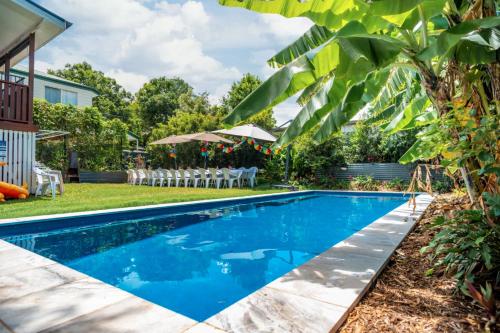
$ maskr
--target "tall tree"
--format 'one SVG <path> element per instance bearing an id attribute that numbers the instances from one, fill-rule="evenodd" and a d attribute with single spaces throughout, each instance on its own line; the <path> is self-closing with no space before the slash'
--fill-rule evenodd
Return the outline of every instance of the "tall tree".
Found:
<path id="1" fill-rule="evenodd" d="M 248 73 L 243 76 L 241 80 L 233 83 L 229 92 L 222 98 L 222 105 L 226 113 L 229 113 L 249 95 L 256 89 L 259 87 L 262 82 L 257 76 Z M 273 116 L 273 112 L 270 107 L 262 112 L 249 118 L 242 123 L 252 123 L 265 129 L 269 130 L 275 127 L 276 121 Z"/>
<path id="2" fill-rule="evenodd" d="M 155 78 L 147 83 L 137 92 L 136 97 L 139 114 L 143 121 L 146 129 L 155 127 L 158 123 L 164 123 L 174 114 L 175 110 L 179 108 L 179 97 L 184 94 L 192 94 L 192 87 L 182 79 L 178 78 L 171 78 L 161 77 L 159 78 Z"/>
<path id="3" fill-rule="evenodd" d="M 131 115 L 129 105 L 132 98 L 132 94 L 128 92 L 112 78 L 106 76 L 103 72 L 93 69 L 91 65 L 86 62 L 65 65 L 64 69 L 54 70 L 49 69 L 47 73 L 91 87 L 97 90 L 99 94 L 93 101 L 93 105 L 100 110 L 103 115 L 109 119 L 117 118 L 127 123 Z"/>

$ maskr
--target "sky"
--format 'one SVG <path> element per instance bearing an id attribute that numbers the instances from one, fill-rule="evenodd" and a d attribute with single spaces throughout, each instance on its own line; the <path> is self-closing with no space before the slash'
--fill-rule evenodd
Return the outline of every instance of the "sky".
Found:
<path id="1" fill-rule="evenodd" d="M 312 24 L 309 20 L 300 18 L 289 19 L 276 15 L 264 15 L 241 9 L 220 6 L 216 0 L 193 1 L 177 0 L 35 0 L 40 4 L 73 23 L 72 27 L 37 52 L 36 59 L 36 68 L 43 71 L 62 68 L 67 63 L 88 62 L 96 69 L 115 79 L 128 90 L 134 93 L 146 82 L 153 77 L 165 76 L 170 77 L 179 76 L 192 85 L 197 93 L 208 92 L 212 103 L 217 103 L 228 90 L 233 82 L 238 80 L 246 73 L 256 74 L 262 79 L 269 77 L 274 71 L 265 61 L 304 33 Z M 294 117 L 299 108 L 292 99 L 274 108 L 278 125 Z"/>

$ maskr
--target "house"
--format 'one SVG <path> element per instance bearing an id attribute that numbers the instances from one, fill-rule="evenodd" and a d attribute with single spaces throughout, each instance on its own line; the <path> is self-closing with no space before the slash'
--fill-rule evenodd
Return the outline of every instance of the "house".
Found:
<path id="1" fill-rule="evenodd" d="M 50 103 L 54 104 L 59 103 L 83 107 L 92 106 L 92 99 L 97 96 L 98 92 L 93 88 L 43 72 L 35 70 L 34 75 L 34 98 L 44 99 Z M 12 80 L 19 83 L 23 83 L 27 82 L 29 75 L 28 68 L 18 65 L 11 69 L 10 75 Z"/>
<path id="2" fill-rule="evenodd" d="M 19 185 L 25 183 L 31 185 L 32 166 L 35 156 L 35 137 L 38 129 L 33 122 L 33 105 L 35 77 L 35 52 L 71 26 L 69 22 L 41 6 L 29 0 L 0 0 L 0 72 L 4 74 L 0 80 L 0 161 L 8 163 L 0 168 L 0 180 Z M 17 83 L 16 77 L 11 75 L 12 67 L 27 58 L 28 64 L 27 79 Z"/>

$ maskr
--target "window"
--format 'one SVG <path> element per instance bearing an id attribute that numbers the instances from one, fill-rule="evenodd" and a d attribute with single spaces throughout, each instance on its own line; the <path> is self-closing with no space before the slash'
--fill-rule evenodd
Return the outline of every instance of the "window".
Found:
<path id="1" fill-rule="evenodd" d="M 77 105 L 77 93 L 63 90 L 62 93 L 62 97 L 61 101 L 63 104 L 72 105 Z"/>
<path id="2" fill-rule="evenodd" d="M 46 86 L 45 89 L 45 99 L 50 103 L 54 104 L 58 103 L 62 103 L 68 105 L 77 105 L 77 93 Z"/>
<path id="3" fill-rule="evenodd" d="M 54 88 L 50 87 L 45 87 L 45 99 L 50 103 L 56 104 L 61 102 L 61 90 L 59 89 Z"/>

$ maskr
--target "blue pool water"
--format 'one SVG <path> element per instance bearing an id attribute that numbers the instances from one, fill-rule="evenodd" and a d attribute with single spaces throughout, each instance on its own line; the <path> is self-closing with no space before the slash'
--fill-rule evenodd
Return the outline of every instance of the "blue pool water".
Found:
<path id="1" fill-rule="evenodd" d="M 403 203 L 405 199 L 400 195 L 373 195 L 359 196 L 314 192 L 307 194 L 295 194 L 274 197 L 260 202 L 255 199 L 237 201 L 226 203 L 193 206 L 196 210 L 173 211 L 168 209 L 121 214 L 98 215 L 93 217 L 61 219 L 47 223 L 33 223 L 17 226 L 0 227 L 0 236 L 4 239 L 157 304 L 197 320 L 202 321 L 336 244 Z"/>

